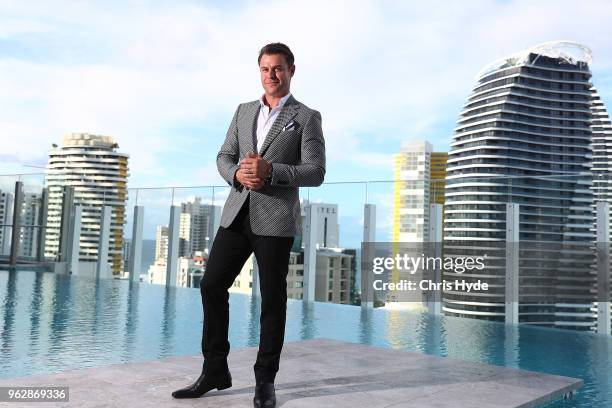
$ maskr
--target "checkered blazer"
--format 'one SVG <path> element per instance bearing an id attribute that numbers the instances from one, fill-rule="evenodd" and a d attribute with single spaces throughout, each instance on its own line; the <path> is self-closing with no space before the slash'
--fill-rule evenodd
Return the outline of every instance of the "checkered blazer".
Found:
<path id="1" fill-rule="evenodd" d="M 248 198 L 252 232 L 258 235 L 275 236 L 294 236 L 301 232 L 301 220 L 299 200 L 299 187 L 318 186 L 323 182 L 325 173 L 325 147 L 320 113 L 299 102 L 290 96 L 282 108 L 265 139 L 259 153 L 266 161 L 273 164 L 273 175 L 270 183 L 255 191 L 244 188 L 234 177 L 240 162 L 249 152 L 255 152 L 254 137 L 261 102 L 257 101 L 240 104 L 235 113 L 227 133 L 226 138 L 217 156 L 217 166 L 220 174 L 232 188 L 224 207 L 221 218 L 221 226 L 228 228 L 244 203 Z"/>

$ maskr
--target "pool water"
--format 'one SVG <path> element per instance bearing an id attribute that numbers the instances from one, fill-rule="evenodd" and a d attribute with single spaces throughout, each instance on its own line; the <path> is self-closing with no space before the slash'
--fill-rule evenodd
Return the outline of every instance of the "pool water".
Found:
<path id="1" fill-rule="evenodd" d="M 0 271 L 0 378 L 6 378 L 127 362 L 149 360 L 170 356 L 199 354 L 203 319 L 200 293 L 198 289 L 175 288 L 116 280 L 105 280 L 97 283 L 89 279 L 63 276 L 50 273 L 21 270 L 12 272 Z M 440 317 L 407 311 L 363 310 L 359 307 L 315 302 L 309 303 L 289 299 L 287 313 L 286 342 L 321 337 L 499 365 L 583 379 L 584 385 L 572 400 L 555 402 L 551 407 L 612 407 L 612 338 L 567 330 L 508 325 L 471 319 Z M 232 348 L 257 346 L 259 337 L 259 300 L 248 295 L 232 294 L 230 298 L 230 342 Z"/>

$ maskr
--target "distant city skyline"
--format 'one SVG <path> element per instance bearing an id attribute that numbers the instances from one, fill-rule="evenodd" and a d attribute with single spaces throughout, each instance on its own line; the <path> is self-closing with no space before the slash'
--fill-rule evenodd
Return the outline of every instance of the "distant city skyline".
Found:
<path id="1" fill-rule="evenodd" d="M 604 103 L 612 103 L 612 39 L 606 32 L 612 11 L 606 1 L 592 1 L 587 8 L 565 1 L 488 1 L 450 4 L 446 2 L 384 4 L 372 1 L 341 3 L 267 2 L 283 13 L 305 16 L 298 21 L 287 21 L 278 29 L 266 29 L 263 9 L 244 2 L 225 4 L 179 1 L 168 4 L 91 3 L 59 12 L 54 4 L 5 4 L 0 21 L 0 128 L 7 137 L 0 152 L 0 174 L 28 173 L 36 170 L 25 165 L 44 167 L 51 145 L 65 133 L 80 132 L 112 135 L 130 158 L 131 173 L 128 188 L 161 186 L 226 185 L 217 172 L 215 157 L 237 103 L 257 99 L 262 93 L 256 65 L 257 50 L 266 42 L 285 41 L 295 52 L 297 70 L 291 87 L 296 99 L 321 109 L 328 156 L 326 182 L 358 180 L 393 180 L 393 157 L 403 141 L 428 140 L 435 151 L 448 151 L 456 121 L 480 67 L 511 52 L 550 40 L 567 39 L 583 43 L 593 51 L 592 73 L 597 79 L 597 90 Z M 358 244 L 366 194 L 364 185 L 343 185 L 340 199 L 331 195 L 331 186 L 314 191 L 310 201 L 335 201 L 342 207 L 341 240 L 351 246 Z M 139 191 L 139 202 L 147 205 L 144 237 L 155 239 L 155 225 L 166 222 L 173 194 L 170 190 Z M 367 196 L 381 214 L 392 214 L 393 182 L 368 186 Z M 377 240 L 389 238 L 394 220 L 388 216 L 378 218 Z M 195 190 L 176 190 L 175 202 L 200 194 L 207 201 L 212 193 Z M 342 32 L 338 32 L 334 14 L 347 17 Z M 317 20 L 319 29 L 314 34 L 306 16 Z M 6 177 L 0 177 L 0 188 L 11 190 Z M 227 191 L 216 191 L 216 202 L 222 201 Z M 129 194 L 128 209 L 134 204 L 135 194 Z M 550 12 L 572 8 L 573 13 Z M 329 13 L 318 12 L 323 5 Z"/>

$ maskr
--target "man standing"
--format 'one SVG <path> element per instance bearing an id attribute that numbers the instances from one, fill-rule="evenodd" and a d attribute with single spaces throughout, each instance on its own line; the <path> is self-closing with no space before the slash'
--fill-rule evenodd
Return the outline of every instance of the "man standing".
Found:
<path id="1" fill-rule="evenodd" d="M 259 269 L 261 301 L 260 336 L 259 349 L 254 367 L 256 383 L 254 407 L 274 407 L 276 403 L 274 384 L 284 339 L 287 294 L 286 290 L 289 256 L 294 236 L 301 231 L 299 187 L 322 185 L 325 173 L 325 148 L 320 113 L 297 101 L 290 93 L 290 82 L 295 72 L 294 57 L 288 46 L 280 43 L 272 43 L 263 47 L 259 53 L 258 62 L 264 94 L 259 100 L 242 104 L 238 106 L 217 157 L 218 171 L 232 188 L 223 210 L 220 227 L 215 237 L 201 285 L 204 319 L 202 346 L 204 361 L 202 373 L 195 383 L 172 394 L 176 398 L 196 398 L 215 388 L 219 390 L 231 387 L 231 376 L 226 362 L 230 347 L 228 340 L 229 310 L 229 289 L 249 256 L 254 252 Z"/>

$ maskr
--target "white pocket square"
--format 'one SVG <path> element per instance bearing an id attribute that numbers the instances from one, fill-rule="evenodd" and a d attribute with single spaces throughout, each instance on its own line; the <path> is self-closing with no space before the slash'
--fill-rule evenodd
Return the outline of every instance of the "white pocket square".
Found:
<path id="1" fill-rule="evenodd" d="M 293 121 L 289 123 L 281 130 L 284 131 L 289 131 L 294 129 L 295 125 L 295 124 Z"/>

